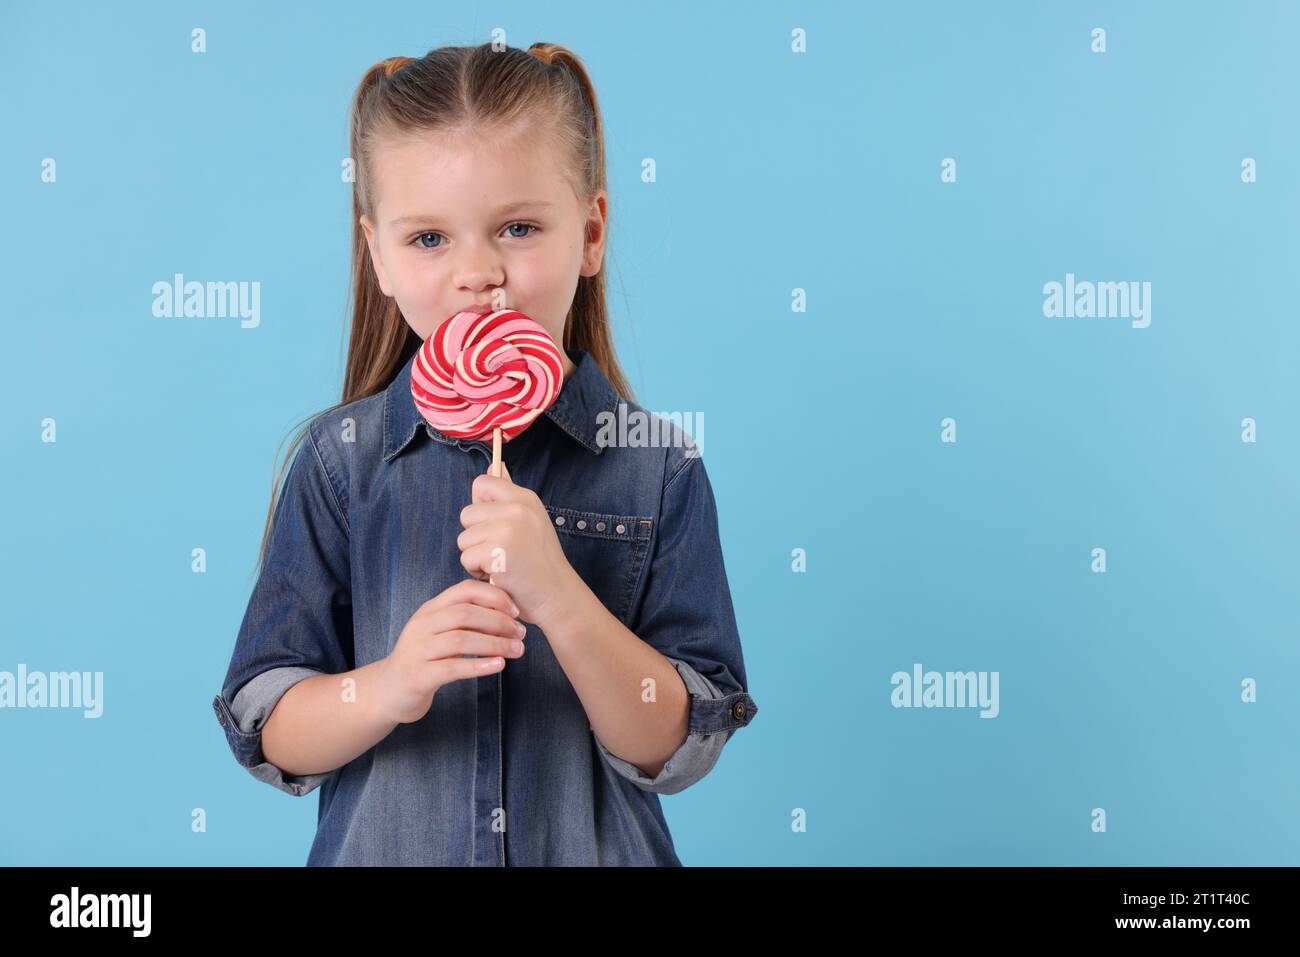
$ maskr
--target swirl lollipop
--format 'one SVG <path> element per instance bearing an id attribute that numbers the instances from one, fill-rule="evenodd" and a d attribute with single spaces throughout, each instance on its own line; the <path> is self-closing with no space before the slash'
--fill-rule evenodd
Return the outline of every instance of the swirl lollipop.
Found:
<path id="1" fill-rule="evenodd" d="M 559 349 L 543 326 L 517 310 L 503 309 L 487 313 L 460 312 L 443 321 L 421 346 L 411 370 L 411 389 L 416 406 L 423 418 L 449 437 L 480 440 L 493 437 L 492 475 L 500 477 L 501 443 L 517 437 L 557 399 L 563 381 L 563 362 Z"/>

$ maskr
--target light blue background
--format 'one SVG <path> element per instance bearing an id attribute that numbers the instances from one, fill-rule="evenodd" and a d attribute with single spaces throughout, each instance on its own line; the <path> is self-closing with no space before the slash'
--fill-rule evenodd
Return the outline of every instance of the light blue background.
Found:
<path id="1" fill-rule="evenodd" d="M 705 780 L 663 804 L 685 864 L 1300 864 L 1297 346 L 1297 5 L 1289 3 L 746 4 L 382 4 L 66 4 L 8 3 L 0 7 L 0 73 L 8 104 L 0 166 L 6 296 L 0 412 L 7 511 L 0 669 L 104 671 L 105 715 L 92 721 L 75 710 L 0 710 L 0 864 L 302 864 L 315 831 L 318 792 L 299 800 L 256 781 L 234 762 L 212 710 L 245 606 L 279 444 L 296 422 L 340 397 L 351 206 L 340 176 L 349 101 L 364 69 L 383 57 L 488 41 L 499 26 L 512 46 L 560 41 L 585 59 L 604 110 L 612 204 L 609 290 L 621 360 L 648 408 L 700 412 L 751 691 L 761 710 Z M 917 662 L 936 670 L 1000 671 L 1000 714 L 890 707 L 890 675 Z M 151 285 L 178 272 L 197 280 L 260 280 L 262 322 L 153 318 Z M 1152 282 L 1152 321 L 1044 318 L 1042 285 L 1066 276 Z M 208 573 L 190 573 L 191 548 L 207 549 Z M 206 28 L 208 53 L 190 53 L 192 27 Z M 808 53 L 789 51 L 793 27 L 807 29 Z M 1244 156 L 1258 160 L 1258 183 L 1240 182 Z M 1107 549 L 1107 574 L 1089 571 L 1093 547 Z M 1090 52 L 1092 27 L 1107 29 L 1108 52 Z M 41 183 L 42 158 L 58 160 L 58 183 Z M 957 158 L 958 182 L 939 182 L 945 156 Z M 940 420 L 952 416 L 959 442 L 940 443 Z M 58 420 L 57 444 L 40 442 L 43 418 Z M 1091 808 L 1106 808 L 1107 833 L 1091 832 Z M 658 182 L 641 182 L 641 158 L 657 160 Z M 1258 703 L 1239 700 L 1246 676 L 1258 680 Z M 807 549 L 807 573 L 791 572 L 791 549 Z M 1246 416 L 1258 421 L 1258 443 L 1240 441 Z M 791 313 L 794 288 L 807 289 L 808 312 Z M 192 809 L 206 810 L 207 833 L 191 833 Z M 807 833 L 791 831 L 794 809 L 807 811 Z"/>

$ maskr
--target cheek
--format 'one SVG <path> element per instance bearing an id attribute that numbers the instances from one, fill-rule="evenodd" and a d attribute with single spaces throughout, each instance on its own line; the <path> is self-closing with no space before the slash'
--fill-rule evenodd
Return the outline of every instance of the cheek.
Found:
<path id="1" fill-rule="evenodd" d="M 535 285 L 549 297 L 561 296 L 571 289 L 575 277 L 581 265 L 582 247 L 570 241 L 555 244 L 536 262 L 533 274 Z"/>
<path id="2" fill-rule="evenodd" d="M 446 317 L 440 314 L 440 274 L 437 266 L 425 262 L 408 251 L 404 251 L 389 270 L 389 279 L 395 299 L 408 323 L 423 338 L 427 338 Z"/>
<path id="3" fill-rule="evenodd" d="M 530 303 L 533 309 L 543 316 L 561 313 L 567 308 L 567 301 L 563 301 L 566 293 L 570 268 L 566 259 L 551 257 L 544 261 L 533 262 L 527 272 L 516 276 L 517 282 L 512 282 L 517 301 Z"/>

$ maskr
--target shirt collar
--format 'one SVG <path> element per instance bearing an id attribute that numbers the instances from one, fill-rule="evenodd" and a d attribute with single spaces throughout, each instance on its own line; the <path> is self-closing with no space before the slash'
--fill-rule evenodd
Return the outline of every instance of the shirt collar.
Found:
<path id="1" fill-rule="evenodd" d="M 564 432 L 595 454 L 600 454 L 604 447 L 596 441 L 602 423 L 597 419 L 601 412 L 616 413 L 621 397 L 592 357 L 581 349 L 568 349 L 568 355 L 576 367 L 565 380 L 555 402 L 542 413 Z M 408 445 L 422 425 L 434 440 L 451 445 L 461 444 L 464 449 L 483 444 L 491 455 L 491 440 L 457 440 L 446 435 L 423 419 L 416 406 L 411 391 L 411 372 L 418 350 L 407 361 L 386 390 L 384 404 L 385 433 L 383 459 L 389 461 Z"/>

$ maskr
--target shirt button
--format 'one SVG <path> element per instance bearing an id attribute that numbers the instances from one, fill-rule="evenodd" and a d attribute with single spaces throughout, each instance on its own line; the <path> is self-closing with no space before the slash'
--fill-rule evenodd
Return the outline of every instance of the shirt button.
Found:
<path id="1" fill-rule="evenodd" d="M 555 523 L 562 526 L 564 524 L 565 520 L 563 516 L 556 516 Z"/>
<path id="2" fill-rule="evenodd" d="M 586 528 L 586 520 L 579 520 L 577 523 L 577 528 L 582 529 Z"/>
<path id="3" fill-rule="evenodd" d="M 616 532 L 619 534 L 623 534 L 625 531 L 625 525 L 621 524 L 616 526 Z"/>
<path id="4" fill-rule="evenodd" d="M 598 531 L 604 531 L 607 523 L 602 522 L 598 522 L 596 527 Z"/>
<path id="5" fill-rule="evenodd" d="M 732 714 L 737 720 L 741 720 L 744 718 L 746 710 L 745 703 L 742 701 L 737 701 L 732 708 Z"/>

